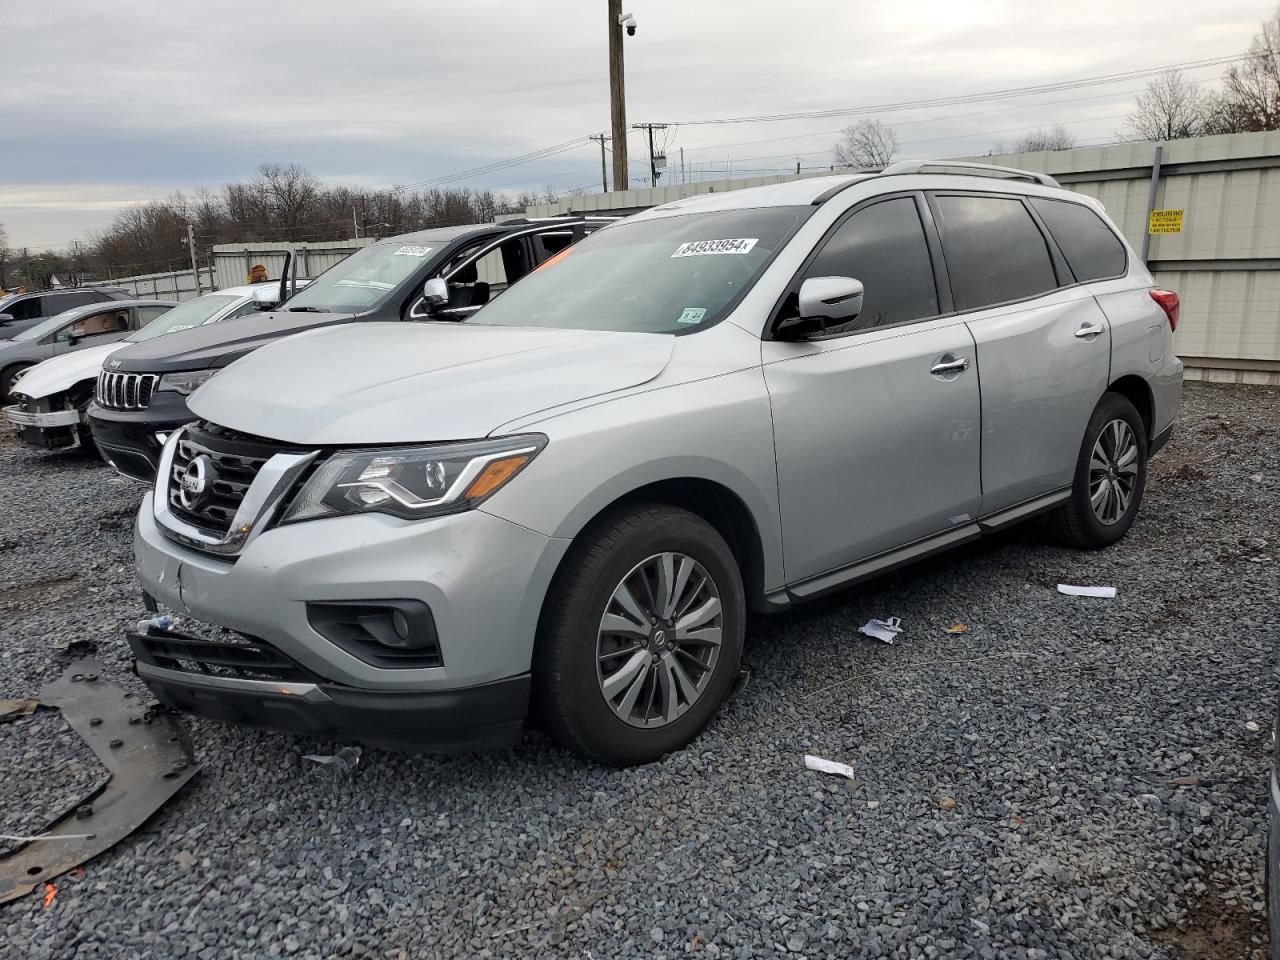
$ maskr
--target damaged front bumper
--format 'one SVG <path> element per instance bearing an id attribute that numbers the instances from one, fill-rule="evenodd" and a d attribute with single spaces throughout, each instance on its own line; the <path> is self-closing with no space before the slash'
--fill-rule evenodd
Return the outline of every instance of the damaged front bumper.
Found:
<path id="1" fill-rule="evenodd" d="M 6 421 L 15 427 L 21 439 L 27 444 L 44 449 L 71 449 L 81 446 L 81 426 L 86 422 L 84 413 L 76 409 L 40 409 L 46 405 L 38 401 L 29 400 L 23 403 L 3 407 L 3 414 Z"/>

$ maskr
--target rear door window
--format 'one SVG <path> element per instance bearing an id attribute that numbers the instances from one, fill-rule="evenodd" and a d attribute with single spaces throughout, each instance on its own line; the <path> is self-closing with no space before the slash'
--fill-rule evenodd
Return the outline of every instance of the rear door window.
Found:
<path id="1" fill-rule="evenodd" d="M 966 310 L 1031 297 L 1056 289 L 1057 281 L 1048 246 L 1038 226 L 1018 197 L 941 195 L 935 197 L 939 228 L 956 310 Z"/>
<path id="2" fill-rule="evenodd" d="M 1095 212 L 1085 205 L 1068 201 L 1034 198 L 1031 202 L 1059 247 L 1077 281 L 1082 282 L 1118 277 L 1125 273 L 1127 260 L 1125 248 L 1115 234 Z"/>
<path id="3" fill-rule="evenodd" d="M 864 284 L 863 310 L 853 321 L 824 331 L 829 334 L 897 324 L 937 316 L 939 308 L 933 270 L 923 227 L 914 198 L 899 197 L 875 203 L 858 210 L 836 229 L 804 272 L 803 278 L 837 276 L 855 278 Z"/>

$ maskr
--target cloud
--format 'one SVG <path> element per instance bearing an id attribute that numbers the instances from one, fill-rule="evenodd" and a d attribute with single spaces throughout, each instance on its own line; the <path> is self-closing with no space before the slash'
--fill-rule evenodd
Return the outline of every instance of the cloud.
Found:
<path id="1" fill-rule="evenodd" d="M 0 92 L 0 183 L 13 185 L 0 196 L 0 218 L 17 244 L 63 243 L 98 225 L 116 196 L 121 203 L 242 179 L 266 161 L 299 162 L 327 179 L 386 186 L 438 177 L 608 128 L 606 9 L 602 0 L 470 0 L 462 4 L 431 0 L 316 0 L 267 4 L 230 0 L 211 5 L 134 0 L 92 5 L 70 0 L 46 0 L 6 15 L 6 36 L 21 39 L 21 56 L 8 56 Z M 625 41 L 629 120 L 672 121 L 822 109 L 1008 87 L 1243 51 L 1265 10 L 1253 0 L 1224 0 L 1211 9 L 1190 0 L 1172 0 L 1154 14 L 1149 5 L 1091 0 L 1036 11 L 1012 0 L 857 5 L 841 1 L 782 4 L 768 0 L 627 0 L 639 23 L 638 35 Z M 1113 133 L 1132 98 L 1132 85 L 1079 91 L 1094 99 L 1053 105 L 1012 101 L 977 108 L 904 112 L 884 117 L 916 151 L 941 154 L 969 152 L 1018 135 L 993 131 L 1065 121 L 1081 140 Z M 840 120 L 684 127 L 668 132 L 673 152 L 684 146 L 687 166 L 781 167 L 824 162 Z M 496 188 L 595 186 L 599 173 L 598 147 L 588 142 L 570 152 L 473 180 L 474 185 Z M 50 189 L 59 205 L 18 203 L 13 194 Z M 631 159 L 644 161 L 639 134 L 631 137 Z"/>

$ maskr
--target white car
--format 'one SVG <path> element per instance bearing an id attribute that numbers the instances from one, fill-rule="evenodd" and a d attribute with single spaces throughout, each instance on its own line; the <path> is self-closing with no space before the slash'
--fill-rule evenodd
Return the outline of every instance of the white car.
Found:
<path id="1" fill-rule="evenodd" d="M 264 308 L 264 300 L 253 295 L 268 289 L 264 284 L 227 288 L 183 303 L 171 309 L 126 339 L 84 349 L 38 363 L 21 373 L 13 388 L 14 405 L 4 408 L 5 419 L 16 428 L 20 437 L 29 445 L 50 450 L 75 448 L 92 442 L 86 422 L 86 412 L 104 361 L 114 352 L 129 345 L 197 326 L 245 316 Z"/>

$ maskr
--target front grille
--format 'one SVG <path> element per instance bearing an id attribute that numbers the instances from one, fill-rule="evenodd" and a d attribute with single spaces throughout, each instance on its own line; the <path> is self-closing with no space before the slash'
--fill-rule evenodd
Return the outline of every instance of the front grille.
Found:
<path id="1" fill-rule="evenodd" d="M 219 535 L 226 534 L 250 486 L 264 464 L 275 454 L 286 450 L 280 445 L 205 423 L 201 423 L 188 429 L 178 441 L 168 482 L 167 498 L 173 512 L 188 522 Z M 198 457 L 205 457 L 207 469 L 205 490 L 190 506 L 182 501 L 181 479 L 191 463 Z"/>
<path id="2" fill-rule="evenodd" d="M 98 404 L 104 408 L 119 409 L 142 409 L 147 407 L 154 394 L 159 378 L 157 374 L 116 373 L 104 371 L 99 374 L 95 397 Z"/>
<path id="3" fill-rule="evenodd" d="M 144 632 L 128 631 L 126 635 L 132 651 L 138 659 L 155 666 L 187 673 L 238 679 L 284 682 L 316 682 L 319 678 L 266 642 L 256 638 L 217 641 L 196 638 L 174 631 L 151 627 Z"/>

